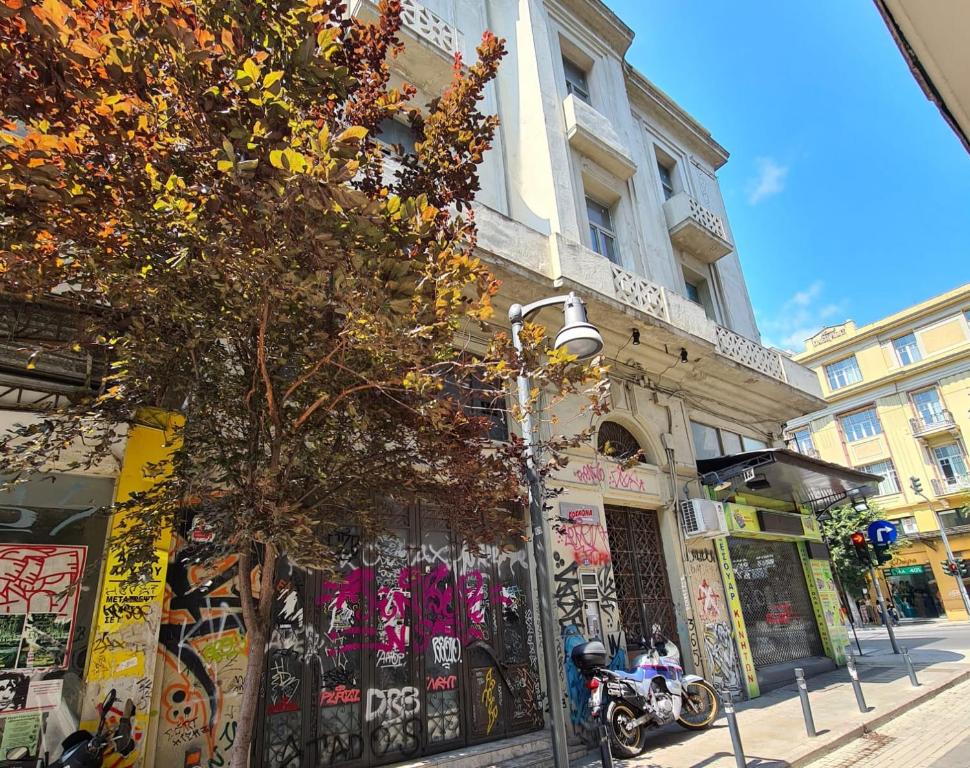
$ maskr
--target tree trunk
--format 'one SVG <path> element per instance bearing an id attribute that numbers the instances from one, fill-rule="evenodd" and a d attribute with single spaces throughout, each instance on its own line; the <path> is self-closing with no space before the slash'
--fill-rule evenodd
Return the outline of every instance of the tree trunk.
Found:
<path id="1" fill-rule="evenodd" d="M 231 757 L 230 768 L 247 768 L 254 738 L 254 728 L 261 684 L 264 676 L 273 596 L 273 578 L 277 556 L 274 546 L 268 544 L 264 549 L 264 559 L 262 564 L 258 604 L 254 607 L 251 583 L 252 553 L 248 551 L 240 554 L 238 564 L 238 577 L 243 615 L 248 641 L 248 652 L 246 670 Z"/>

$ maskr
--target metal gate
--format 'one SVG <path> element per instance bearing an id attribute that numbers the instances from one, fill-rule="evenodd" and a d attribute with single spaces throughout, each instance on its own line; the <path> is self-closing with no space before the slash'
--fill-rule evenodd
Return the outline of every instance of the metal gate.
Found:
<path id="1" fill-rule="evenodd" d="M 370 542 L 348 533 L 332 538 L 331 544 L 340 550 L 340 579 L 306 578 L 299 586 L 300 598 L 279 598 L 277 626 L 268 656 L 265 734 L 257 752 L 266 768 L 312 768 L 340 764 L 369 765 L 387 763 L 541 728 L 542 722 L 527 562 L 522 543 L 484 548 L 479 556 L 457 546 L 444 521 L 416 505 L 396 510 L 385 534 Z M 291 626 L 297 610 L 306 618 L 302 645 L 298 650 L 279 625 Z"/>
<path id="2" fill-rule="evenodd" d="M 628 642 L 649 636 L 652 624 L 658 623 L 667 637 L 676 638 L 676 619 L 667 574 L 657 511 L 610 506 L 605 506 L 605 512 L 610 549 L 622 626 Z"/>
<path id="3" fill-rule="evenodd" d="M 791 542 L 769 541 L 729 537 L 728 543 L 749 641 L 755 666 L 760 667 L 824 654 L 797 545 Z"/>

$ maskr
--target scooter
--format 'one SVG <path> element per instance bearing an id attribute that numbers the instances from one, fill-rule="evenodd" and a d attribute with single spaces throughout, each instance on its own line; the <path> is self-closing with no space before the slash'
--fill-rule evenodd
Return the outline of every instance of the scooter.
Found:
<path id="1" fill-rule="evenodd" d="M 135 711 L 134 703 L 128 698 L 118 723 L 113 732 L 107 727 L 107 716 L 117 700 L 116 690 L 112 689 L 101 705 L 98 726 L 94 735 L 86 730 L 80 729 L 67 736 L 62 742 L 62 755 L 51 764 L 46 754 L 43 758 L 29 758 L 29 750 L 25 747 L 19 747 L 8 752 L 0 762 L 0 768 L 101 768 L 106 750 L 110 745 L 120 756 L 126 756 L 134 750 L 135 744 L 132 719 Z"/>
<path id="2" fill-rule="evenodd" d="M 641 639 L 639 653 L 632 658 L 631 671 L 610 670 L 607 666 L 607 652 L 602 642 L 596 640 L 577 645 L 571 652 L 572 661 L 587 680 L 589 692 L 592 719 L 605 725 L 614 751 L 623 757 L 634 757 L 644 752 L 646 731 L 675 722 L 688 730 L 701 730 L 711 726 L 719 711 L 717 694 L 712 685 L 698 675 L 684 675 L 677 647 L 663 636 L 659 625 L 653 625 L 651 640 Z"/>

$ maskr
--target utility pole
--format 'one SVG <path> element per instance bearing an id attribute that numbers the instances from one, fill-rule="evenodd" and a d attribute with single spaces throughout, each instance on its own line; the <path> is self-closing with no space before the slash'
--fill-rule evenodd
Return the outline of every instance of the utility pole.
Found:
<path id="1" fill-rule="evenodd" d="M 859 531 L 855 531 L 848 537 L 860 563 L 867 567 L 869 575 L 875 589 L 877 598 L 877 605 L 884 624 L 887 629 L 889 637 L 894 654 L 900 654 L 900 650 L 896 640 L 893 628 L 886 609 L 880 583 L 873 564 L 871 551 L 864 535 Z"/>
<path id="2" fill-rule="evenodd" d="M 917 476 L 910 477 L 912 490 L 926 501 L 930 510 L 933 514 L 940 532 L 941 538 L 943 544 L 947 555 L 948 563 L 956 563 L 955 558 L 945 531 L 942 520 L 939 515 L 939 511 L 934 507 L 931 501 L 925 494 L 922 489 L 922 482 Z M 967 592 L 962 575 L 957 569 L 954 574 L 962 601 L 966 612 L 970 619 L 970 597 Z"/>

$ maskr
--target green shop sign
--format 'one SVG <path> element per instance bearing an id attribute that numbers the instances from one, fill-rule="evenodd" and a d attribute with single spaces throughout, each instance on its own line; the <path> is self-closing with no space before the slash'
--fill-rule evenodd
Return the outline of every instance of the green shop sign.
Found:
<path id="1" fill-rule="evenodd" d="M 924 567 L 921 565 L 914 565 L 910 566 L 894 567 L 888 569 L 888 575 L 909 575 L 920 574 L 924 572 Z"/>

